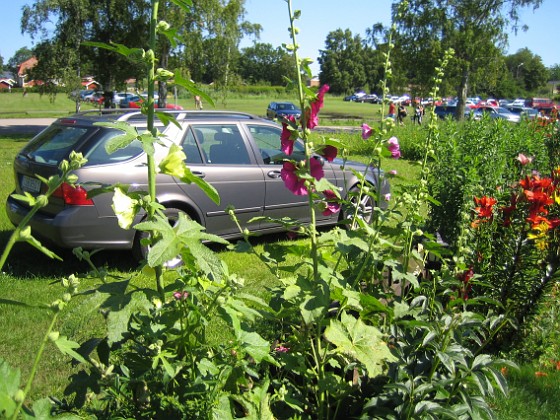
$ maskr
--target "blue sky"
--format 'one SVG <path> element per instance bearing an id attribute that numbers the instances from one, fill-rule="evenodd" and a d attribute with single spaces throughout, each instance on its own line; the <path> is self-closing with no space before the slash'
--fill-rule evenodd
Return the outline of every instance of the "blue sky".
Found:
<path id="1" fill-rule="evenodd" d="M 359 34 L 363 37 L 367 28 L 378 22 L 386 24 L 390 23 L 390 7 L 393 0 L 292 0 L 292 8 L 301 10 L 302 14 L 296 25 L 299 29 L 298 42 L 300 46 L 300 56 L 311 58 L 315 63 L 311 66 L 314 73 L 318 72 L 317 58 L 328 33 L 337 29 L 350 29 L 354 35 Z M 544 0 L 543 5 L 534 12 L 527 8 L 521 9 L 521 23 L 529 26 L 529 31 L 510 36 L 508 53 L 513 53 L 526 46 L 532 53 L 540 56 L 545 66 L 549 67 L 555 64 L 560 64 L 560 50 L 558 46 L 557 27 L 560 14 L 560 0 Z M 283 43 L 291 43 L 288 32 L 289 20 L 286 0 L 246 0 L 247 20 L 261 24 L 263 28 L 260 40 L 278 47 Z M 34 3 L 29 0 L 4 0 L 0 20 L 0 54 L 6 63 L 20 47 L 33 47 L 33 41 L 27 36 L 21 35 L 20 24 L 22 6 Z M 251 41 L 247 40 L 242 43 L 241 47 L 250 45 Z"/>

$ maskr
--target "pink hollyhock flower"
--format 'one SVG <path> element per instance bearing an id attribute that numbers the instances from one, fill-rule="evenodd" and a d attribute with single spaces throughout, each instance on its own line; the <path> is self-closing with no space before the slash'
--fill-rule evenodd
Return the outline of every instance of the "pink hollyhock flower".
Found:
<path id="1" fill-rule="evenodd" d="M 174 298 L 177 300 L 184 300 L 188 298 L 189 294 L 190 293 L 186 292 L 187 291 L 182 292 L 177 291 L 173 293 Z"/>
<path id="2" fill-rule="evenodd" d="M 391 194 L 389 193 L 385 194 L 384 197 L 385 201 L 390 201 L 391 197 Z"/>
<path id="3" fill-rule="evenodd" d="M 387 172 L 389 173 L 387 174 L 394 176 L 398 175 L 397 174 L 397 170 L 391 170 Z"/>
<path id="4" fill-rule="evenodd" d="M 367 140 L 373 133 L 373 131 L 371 127 L 367 124 L 363 123 L 362 126 L 362 138 L 363 140 Z"/>
<path id="5" fill-rule="evenodd" d="M 304 183 L 304 180 L 299 179 L 296 173 L 296 166 L 291 162 L 284 162 L 283 167 L 281 171 L 281 177 L 284 182 L 286 187 L 296 195 L 307 195 L 307 190 Z"/>
<path id="6" fill-rule="evenodd" d="M 274 349 L 274 351 L 281 353 L 287 353 L 290 349 L 281 345 Z"/>
<path id="7" fill-rule="evenodd" d="M 315 128 L 318 124 L 319 119 L 318 118 L 318 114 L 320 110 L 323 106 L 324 98 L 325 93 L 329 90 L 330 86 L 326 84 L 321 86 L 318 92 L 316 100 L 311 101 L 310 106 L 310 111 L 306 112 L 307 120 L 307 128 L 311 129 Z"/>
<path id="8" fill-rule="evenodd" d="M 319 160 L 312 158 L 310 161 L 310 173 L 316 180 L 320 180 L 324 177 L 324 173 L 323 166 Z"/>
<path id="9" fill-rule="evenodd" d="M 284 118 L 282 125 L 283 129 L 281 135 L 281 151 L 287 155 L 291 155 L 293 151 L 294 139 L 292 139 L 292 131 L 288 128 L 291 123 L 295 123 L 295 117 L 292 115 Z"/>
<path id="10" fill-rule="evenodd" d="M 517 160 L 524 166 L 532 162 L 533 158 L 532 157 L 528 157 L 521 153 L 518 154 Z"/>
<path id="11" fill-rule="evenodd" d="M 321 155 L 330 162 L 332 162 L 337 155 L 337 148 L 333 146 L 327 145 L 322 151 Z"/>
<path id="12" fill-rule="evenodd" d="M 305 186 L 305 180 L 299 178 L 296 172 L 298 168 L 291 162 L 284 162 L 281 172 L 281 177 L 288 189 L 296 195 L 307 195 L 308 193 L 307 189 Z M 324 173 L 322 165 L 317 159 L 311 159 L 310 164 L 310 173 L 315 179 L 319 180 L 324 177 Z"/>
<path id="13" fill-rule="evenodd" d="M 392 137 L 388 140 L 387 145 L 389 151 L 390 151 L 393 158 L 397 159 L 401 157 L 401 155 L 399 143 L 397 137 Z"/>
<path id="14" fill-rule="evenodd" d="M 334 192 L 330 190 L 324 190 L 323 193 L 326 199 L 323 204 L 325 208 L 322 213 L 325 216 L 329 216 L 338 213 L 340 210 L 341 206 L 338 198 Z"/>

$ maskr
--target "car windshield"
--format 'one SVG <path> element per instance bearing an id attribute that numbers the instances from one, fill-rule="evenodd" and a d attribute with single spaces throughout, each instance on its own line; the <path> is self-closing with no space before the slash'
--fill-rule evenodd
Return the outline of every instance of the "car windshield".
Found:
<path id="1" fill-rule="evenodd" d="M 278 109 L 281 110 L 294 110 L 295 108 L 296 107 L 292 104 L 288 103 L 281 103 L 279 104 L 278 105 Z"/>

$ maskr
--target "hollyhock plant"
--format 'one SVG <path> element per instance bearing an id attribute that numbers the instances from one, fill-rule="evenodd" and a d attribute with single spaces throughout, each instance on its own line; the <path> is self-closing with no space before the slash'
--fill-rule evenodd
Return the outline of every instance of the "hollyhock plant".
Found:
<path id="1" fill-rule="evenodd" d="M 325 216 L 329 216 L 335 214 L 339 212 L 341 207 L 338 196 L 331 190 L 324 190 L 323 193 L 325 197 L 325 202 L 322 203 L 325 207 L 322 213 Z"/>
<path id="2" fill-rule="evenodd" d="M 311 129 L 315 128 L 318 124 L 319 120 L 318 118 L 318 114 L 320 110 L 323 106 L 324 98 L 325 93 L 329 91 L 329 85 L 326 84 L 321 86 L 318 92 L 316 100 L 311 101 L 310 106 L 307 110 L 306 114 L 307 118 L 307 128 Z"/>
<path id="3" fill-rule="evenodd" d="M 391 153 L 392 158 L 397 159 L 401 158 L 400 146 L 397 137 L 392 137 L 388 140 L 387 145 L 388 149 Z"/>
<path id="4" fill-rule="evenodd" d="M 285 154 L 289 156 L 293 153 L 293 148 L 295 140 L 294 135 L 294 130 L 293 128 L 295 124 L 295 117 L 292 115 L 284 118 L 282 123 L 281 144 L 281 151 Z"/>
<path id="5" fill-rule="evenodd" d="M 338 151 L 336 147 L 330 145 L 326 145 L 328 146 L 324 147 L 320 154 L 328 161 L 331 162 L 336 158 Z"/>
<path id="6" fill-rule="evenodd" d="M 362 125 L 362 138 L 363 140 L 367 140 L 373 134 L 373 130 L 368 124 L 364 123 Z"/>
<path id="7" fill-rule="evenodd" d="M 291 162 L 284 162 L 281 172 L 281 177 L 288 189 L 296 195 L 307 195 L 308 193 L 305 183 L 305 179 L 300 178 L 297 173 L 297 168 L 295 164 Z M 324 177 L 323 167 L 319 161 L 315 159 L 310 159 L 310 175 L 317 180 L 319 180 Z"/>

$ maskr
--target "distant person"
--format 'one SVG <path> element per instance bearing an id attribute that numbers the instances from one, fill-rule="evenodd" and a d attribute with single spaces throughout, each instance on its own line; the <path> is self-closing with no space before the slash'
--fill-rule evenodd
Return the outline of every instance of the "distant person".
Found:
<path id="1" fill-rule="evenodd" d="M 417 107 L 416 107 L 414 116 L 413 117 L 413 121 L 418 123 L 420 126 L 422 123 L 422 121 L 424 113 L 424 108 L 421 103 L 418 103 Z"/>
<path id="2" fill-rule="evenodd" d="M 389 118 L 395 119 L 396 108 L 394 102 L 392 101 L 390 101 L 388 115 Z"/>
<path id="3" fill-rule="evenodd" d="M 404 119 L 406 118 L 407 114 L 407 112 L 405 106 L 401 103 L 399 103 L 398 109 L 397 120 L 400 125 L 403 125 L 404 123 Z"/>
<path id="4" fill-rule="evenodd" d="M 203 108 L 201 97 L 198 95 L 197 94 L 194 98 L 195 102 L 195 109 L 200 110 L 204 109 Z"/>

